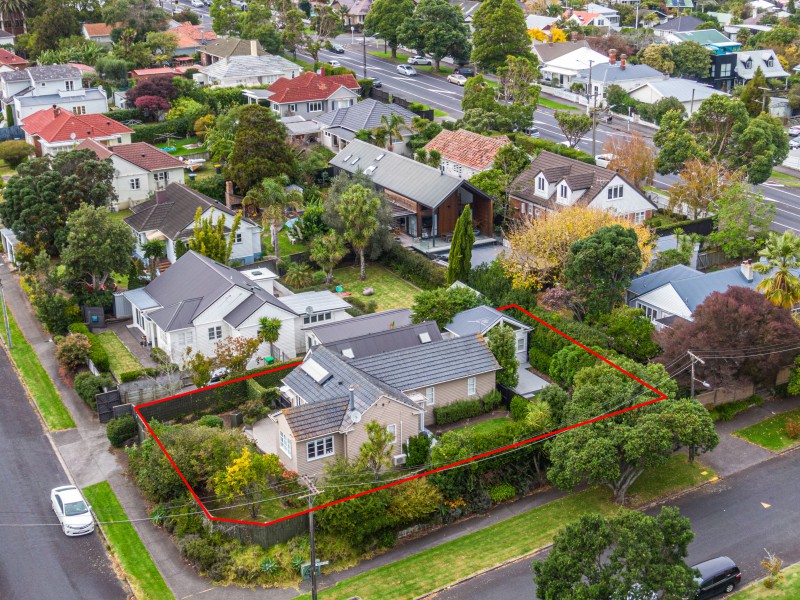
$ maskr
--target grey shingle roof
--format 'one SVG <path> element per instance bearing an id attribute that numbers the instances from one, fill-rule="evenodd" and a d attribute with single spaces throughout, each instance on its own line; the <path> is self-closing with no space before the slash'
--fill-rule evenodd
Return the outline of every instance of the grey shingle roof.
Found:
<path id="1" fill-rule="evenodd" d="M 252 77 L 256 76 L 273 75 L 283 76 L 287 73 L 297 72 L 301 70 L 298 65 L 280 56 L 266 54 L 261 56 L 241 55 L 219 60 L 211 65 L 201 68 L 200 72 L 210 77 L 217 79 Z"/>
<path id="2" fill-rule="evenodd" d="M 331 399 L 297 407 L 287 408 L 282 411 L 294 436 L 295 440 L 311 439 L 326 434 L 338 431 L 341 427 L 349 403 L 348 396 L 343 398 Z"/>
<path id="3" fill-rule="evenodd" d="M 31 79 L 35 82 L 59 80 L 62 79 L 77 79 L 81 78 L 81 72 L 78 68 L 66 65 L 49 65 L 47 66 L 33 66 L 23 70 L 1 73 L 0 78 L 5 81 L 18 81 L 27 79 Z"/>
<path id="4" fill-rule="evenodd" d="M 658 288 L 670 282 L 677 281 L 702 275 L 702 273 L 685 265 L 677 265 L 659 271 L 638 277 L 633 279 L 628 289 L 632 294 L 638 296 Z"/>
<path id="5" fill-rule="evenodd" d="M 349 338 L 356 332 L 365 335 L 385 331 L 393 327 L 401 327 L 411 324 L 410 317 L 411 313 L 410 309 L 394 309 L 361 316 L 346 320 L 318 325 L 310 328 L 323 345 Z"/>
<path id="6" fill-rule="evenodd" d="M 577 49 L 584 48 L 589 48 L 589 43 L 585 40 L 575 41 L 577 42 L 536 43 L 532 46 L 534 51 L 540 58 L 541 62 L 546 63 L 561 57 Z"/>
<path id="7" fill-rule="evenodd" d="M 322 291 L 312 291 L 283 296 L 283 304 L 298 315 L 305 314 L 307 307 L 312 307 L 315 312 L 319 312 L 346 309 L 352 306 L 339 296 L 327 290 Z"/>
<path id="8" fill-rule="evenodd" d="M 653 27 L 654 30 L 669 31 L 691 31 L 695 30 L 697 26 L 703 23 L 703 21 L 693 16 L 680 16 Z"/>
<path id="9" fill-rule="evenodd" d="M 398 389 L 409 390 L 498 370 L 499 366 L 485 342 L 475 336 L 469 336 L 440 341 L 359 359 L 352 361 L 353 366 Z"/>
<path id="10" fill-rule="evenodd" d="M 376 167 L 369 174 L 374 183 L 381 188 L 387 189 L 429 208 L 436 208 L 457 189 L 462 185 L 463 180 L 441 173 L 440 170 L 423 164 L 412 159 L 401 156 L 359 140 L 354 140 L 330 160 L 330 164 L 350 173 L 361 171 L 367 172 L 372 166 Z"/>
<path id="11" fill-rule="evenodd" d="M 698 83 L 694 81 L 681 78 L 672 78 L 656 81 L 650 81 L 643 85 L 651 87 L 664 97 L 673 97 L 682 102 L 689 102 L 693 97 L 695 102 L 700 102 L 716 94 L 728 95 L 721 91 L 709 86 Z"/>
<path id="12" fill-rule="evenodd" d="M 326 344 L 326 348 L 331 351 L 337 353 L 345 358 L 359 358 L 416 346 L 441 340 L 442 336 L 435 322 L 428 322 L 409 325 L 372 333 L 365 333 L 335 342 Z M 351 332 L 361 331 L 357 328 L 351 327 Z M 420 336 L 426 336 L 428 341 L 424 342 Z"/>
<path id="13" fill-rule="evenodd" d="M 374 129 L 380 125 L 382 116 L 394 113 L 400 115 L 408 126 L 416 114 L 396 104 L 385 104 L 372 99 L 367 99 L 349 107 L 339 108 L 314 118 L 318 122 L 331 127 L 340 127 L 349 131 L 354 132 L 364 129 Z"/>
<path id="14" fill-rule="evenodd" d="M 531 329 L 517 320 L 491 307 L 482 305 L 475 308 L 463 311 L 455 315 L 452 321 L 445 326 L 445 329 L 461 337 L 485 333 L 502 319 L 524 329 Z"/>

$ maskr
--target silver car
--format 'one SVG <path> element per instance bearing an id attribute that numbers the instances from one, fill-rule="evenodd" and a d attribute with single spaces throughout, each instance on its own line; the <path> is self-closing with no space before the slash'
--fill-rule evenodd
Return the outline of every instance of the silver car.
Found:
<path id="1" fill-rule="evenodd" d="M 68 536 L 79 536 L 94 532 L 94 521 L 89 506 L 76 486 L 63 486 L 51 489 L 51 505 L 61 525 L 64 534 Z"/>
<path id="2" fill-rule="evenodd" d="M 397 72 L 406 76 L 413 76 L 418 75 L 416 71 L 412 66 L 400 64 L 396 68 Z"/>

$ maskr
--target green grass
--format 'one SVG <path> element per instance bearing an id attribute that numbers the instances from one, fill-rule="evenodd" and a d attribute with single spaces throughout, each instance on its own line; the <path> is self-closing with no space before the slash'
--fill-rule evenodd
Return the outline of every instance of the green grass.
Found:
<path id="1" fill-rule="evenodd" d="M 365 301 L 374 300 L 377 305 L 377 311 L 399 308 L 409 308 L 413 303 L 413 299 L 421 290 L 380 265 L 370 264 L 367 267 L 367 278 L 365 282 L 360 281 L 360 271 L 358 266 L 341 268 L 334 271 L 334 279 L 336 284 L 342 286 L 343 290 L 349 292 Z M 371 296 L 362 296 L 362 290 L 368 287 L 374 288 L 375 293 Z"/>
<path id="2" fill-rule="evenodd" d="M 256 517 L 255 521 L 266 522 L 297 513 L 297 509 L 286 508 L 277 500 L 273 500 L 277 493 L 271 491 L 265 498 L 260 508 L 258 517 Z M 238 506 L 231 508 L 226 508 L 224 503 L 217 503 L 212 511 L 215 517 L 220 517 L 241 520 L 253 520 L 248 506 Z"/>
<path id="3" fill-rule="evenodd" d="M 118 378 L 122 373 L 139 370 L 143 368 L 141 364 L 124 345 L 117 335 L 112 331 L 108 331 L 97 335 L 97 339 L 108 354 L 110 367 L 113 374 Z"/>
<path id="4" fill-rule="evenodd" d="M 289 238 L 287 231 L 283 229 L 279 232 L 278 243 L 281 257 L 285 257 L 289 255 L 306 251 L 309 249 L 307 244 L 303 241 L 297 239 L 297 243 L 292 243 Z M 267 254 L 273 254 L 270 230 L 267 227 L 262 234 L 262 241 Z"/>
<path id="5" fill-rule="evenodd" d="M 800 597 L 800 564 L 796 564 L 786 568 L 783 572 L 785 579 L 772 589 L 765 588 L 762 581 L 755 582 L 730 597 L 739 600 L 795 600 Z"/>
<path id="6" fill-rule="evenodd" d="M 671 457 L 666 465 L 656 470 L 647 471 L 640 476 L 627 492 L 631 506 L 639 506 L 647 504 L 659 498 L 716 478 L 716 473 L 711 469 L 695 461 L 693 464 L 689 464 L 687 455 L 677 454 Z"/>
<path id="7" fill-rule="evenodd" d="M 434 108 L 434 117 L 446 117 L 450 115 L 446 112 L 436 108 Z"/>
<path id="8" fill-rule="evenodd" d="M 12 176 L 16 174 L 16 170 L 6 164 L 4 160 L 0 160 L 0 177 L 7 176 Z"/>
<path id="9" fill-rule="evenodd" d="M 107 523 L 102 526 L 112 551 L 116 557 L 130 582 L 136 596 L 141 600 L 147 599 L 160 600 L 174 599 L 174 596 L 161 575 L 131 522 L 124 523 Z M 129 519 L 107 481 L 103 482 L 82 489 L 99 522 L 123 521 Z"/>
<path id="10" fill-rule="evenodd" d="M 769 179 L 771 181 L 775 183 L 779 183 L 791 187 L 800 187 L 800 178 L 791 175 L 773 171 Z"/>
<path id="11" fill-rule="evenodd" d="M 129 216 L 133 215 L 133 211 L 129 209 L 126 209 L 117 211 L 110 213 L 112 219 L 116 221 L 122 221 Z"/>
<path id="12" fill-rule="evenodd" d="M 167 142 L 156 144 L 156 147 L 163 149 L 167 147 L 173 147 L 178 148 L 174 151 L 168 151 L 173 156 L 182 156 L 190 154 L 193 154 L 205 151 L 204 147 L 189 149 L 183 148 L 187 145 L 197 144 L 200 140 L 196 137 L 187 137 L 189 138 L 175 139 L 171 139 Z"/>
<path id="13" fill-rule="evenodd" d="M 314 68 L 312 64 L 297 58 L 293 58 L 290 56 L 286 56 L 287 59 L 296 64 L 300 66 L 306 71 L 314 71 Z"/>
<path id="14" fill-rule="evenodd" d="M 464 430 L 469 430 L 474 433 L 479 434 L 484 434 L 491 433 L 497 430 L 505 428 L 511 419 L 508 417 L 502 417 L 498 418 L 492 419 L 469 425 L 463 427 Z"/>
<path id="15" fill-rule="evenodd" d="M 392 59 L 391 52 L 373 51 L 368 51 L 368 54 L 393 62 L 399 64 L 408 64 L 408 56 L 403 55 L 399 55 L 395 58 Z M 443 75 L 448 75 L 453 73 L 455 69 L 439 65 L 441 66 L 438 71 L 434 71 L 434 65 L 411 65 L 416 70 L 420 72 L 435 73 Z"/>
<path id="16" fill-rule="evenodd" d="M 545 98 L 540 97 L 537 105 L 556 110 L 577 110 L 577 107 L 571 105 L 567 105 L 562 103 Z"/>
<path id="17" fill-rule="evenodd" d="M 785 427 L 786 423 L 789 418 L 800 418 L 800 409 L 796 409 L 791 411 L 773 416 L 761 422 L 734 432 L 735 435 L 746 440 L 772 451 L 780 451 L 796 444 L 800 443 L 800 439 L 791 439 L 786 434 Z"/>
<path id="18" fill-rule="evenodd" d="M 601 487 L 570 495 L 468 535 L 393 563 L 348 579 L 322 592 L 319 597 L 326 600 L 343 600 L 356 596 L 371 600 L 385 600 L 416 597 L 489 567 L 525 554 L 550 543 L 557 531 L 583 514 L 593 513 L 612 514 L 624 509 L 610 502 L 607 488 Z M 645 472 L 631 489 L 637 491 L 637 499 L 641 500 L 657 498 L 715 476 L 712 470 L 697 465 L 689 466 L 684 457 L 676 456 L 669 461 L 668 465 L 654 472 Z"/>
<path id="19" fill-rule="evenodd" d="M 53 382 L 43 367 L 33 348 L 24 337 L 9 309 L 8 314 L 13 346 L 10 353 L 45 421 L 50 430 L 61 430 L 75 427 L 75 423 L 63 402 Z"/>

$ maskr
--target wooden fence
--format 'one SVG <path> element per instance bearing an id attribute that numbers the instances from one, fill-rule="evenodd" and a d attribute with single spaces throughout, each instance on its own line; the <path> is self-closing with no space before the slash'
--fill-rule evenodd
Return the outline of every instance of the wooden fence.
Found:
<path id="1" fill-rule="evenodd" d="M 268 549 L 277 544 L 284 543 L 297 536 L 309 534 L 308 516 L 303 515 L 266 526 L 239 524 L 206 520 L 206 527 L 237 539 L 246 544 L 256 544 Z"/>

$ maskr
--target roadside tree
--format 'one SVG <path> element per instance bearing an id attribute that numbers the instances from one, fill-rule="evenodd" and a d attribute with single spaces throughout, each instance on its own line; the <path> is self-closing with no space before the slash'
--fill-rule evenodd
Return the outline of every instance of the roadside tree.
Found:
<path id="1" fill-rule="evenodd" d="M 617 171 L 621 174 L 635 187 L 640 191 L 644 191 L 645 186 L 652 185 L 655 174 L 656 152 L 652 144 L 637 132 L 628 137 L 614 136 L 607 136 L 602 150 L 613 157 L 609 165 L 609 169 Z"/>
<path id="2" fill-rule="evenodd" d="M 592 120 L 588 115 L 581 113 L 574 113 L 567 111 L 563 111 L 555 110 L 554 116 L 562 132 L 569 144 L 569 148 L 574 148 L 582 139 L 586 133 L 592 129 Z"/>
<path id="3" fill-rule="evenodd" d="M 777 212 L 774 205 L 765 201 L 763 196 L 752 191 L 750 187 L 742 183 L 735 183 L 716 198 L 714 215 L 715 229 L 708 238 L 711 242 L 720 246 L 728 259 L 734 259 L 751 256 L 762 246 L 768 235 L 770 226 Z"/>
<path id="4" fill-rule="evenodd" d="M 376 35 L 384 40 L 390 49 L 392 58 L 397 58 L 398 32 L 405 19 L 412 17 L 415 6 L 413 0 L 376 0 L 372 5 L 365 19 L 364 24 L 365 31 L 371 35 Z"/>
<path id="5" fill-rule="evenodd" d="M 525 15 L 519 5 L 513 0 L 485 0 L 473 14 L 473 46 L 471 60 L 484 70 L 496 72 L 498 68 L 504 65 L 508 56 L 526 58 L 531 55 L 531 42 L 526 30 Z"/>
<path id="6" fill-rule="evenodd" d="M 456 62 L 469 60 L 472 48 L 469 39 L 470 35 L 460 7 L 443 0 L 420 0 L 411 17 L 407 17 L 397 31 L 398 42 L 408 47 L 413 48 L 422 54 L 426 53 L 430 54 L 434 64 L 434 70 L 439 70 L 441 60 L 446 56 L 451 56 Z"/>

